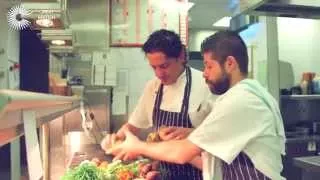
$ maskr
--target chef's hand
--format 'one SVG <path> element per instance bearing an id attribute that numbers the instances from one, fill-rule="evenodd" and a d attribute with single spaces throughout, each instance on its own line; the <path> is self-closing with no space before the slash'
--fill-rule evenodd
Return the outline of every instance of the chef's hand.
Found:
<path id="1" fill-rule="evenodd" d="M 113 134 L 107 134 L 103 139 L 100 144 L 102 149 L 105 151 L 106 151 L 110 148 L 114 146 L 116 143 L 116 138 L 117 140 L 116 134 L 112 133 Z"/>
<path id="2" fill-rule="evenodd" d="M 138 151 L 136 149 L 142 142 L 135 136 L 129 131 L 124 131 L 125 135 L 125 140 L 121 143 L 113 147 L 109 148 L 106 152 L 107 154 L 111 154 L 115 156 L 113 160 L 118 160 L 118 159 L 126 161 L 135 159 L 140 155 Z"/>
<path id="3" fill-rule="evenodd" d="M 176 140 L 185 139 L 193 130 L 193 128 L 189 128 L 173 127 L 164 127 L 159 130 L 159 135 L 162 141 L 163 140 L 165 141 L 170 140 Z"/>
<path id="4" fill-rule="evenodd" d="M 100 144 L 103 150 L 106 151 L 110 148 L 114 146 L 115 145 L 119 144 L 120 142 L 124 141 L 125 137 L 125 131 L 129 131 L 129 126 L 127 122 L 126 124 L 121 127 L 116 133 L 108 134 L 104 137 Z"/>
<path id="5" fill-rule="evenodd" d="M 138 128 L 132 125 L 127 122 L 128 123 L 126 123 L 117 131 L 116 135 L 117 139 L 124 140 L 125 138 L 125 131 L 129 131 L 133 133 L 135 135 L 136 135 L 140 132 L 140 128 Z"/>

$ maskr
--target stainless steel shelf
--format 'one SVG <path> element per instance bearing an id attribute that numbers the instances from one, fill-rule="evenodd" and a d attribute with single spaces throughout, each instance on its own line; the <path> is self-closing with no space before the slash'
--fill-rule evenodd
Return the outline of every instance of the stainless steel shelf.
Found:
<path id="1" fill-rule="evenodd" d="M 39 126 L 64 114 L 74 109 L 79 107 L 81 99 L 78 97 L 62 96 L 40 93 L 36 93 L 24 91 L 10 90 L 0 90 L 0 146 L 8 143 L 23 134 L 23 122 L 22 111 L 34 111 L 36 115 L 37 125 Z"/>
<path id="2" fill-rule="evenodd" d="M 11 154 L 13 154 L 15 158 L 11 160 L 11 173 L 16 175 L 10 179 L 19 179 L 20 171 L 20 166 L 19 137 L 24 134 L 24 122 L 36 121 L 36 126 L 41 128 L 40 138 L 41 142 L 41 149 L 43 168 L 44 169 L 43 176 L 44 180 L 48 180 L 48 166 L 49 162 L 48 158 L 49 146 L 48 142 L 49 136 L 47 123 L 79 107 L 80 107 L 81 98 L 77 97 L 63 96 L 56 95 L 15 90 L 0 90 L 0 147 L 8 143 L 11 143 Z M 28 162 L 29 170 L 32 165 Z M 28 161 L 29 161 L 33 160 L 28 157 Z M 32 179 L 29 172 L 29 178 Z M 27 141 L 25 145 L 28 145 Z"/>
<path id="3" fill-rule="evenodd" d="M 281 95 L 281 99 L 285 99 L 296 100 L 320 100 L 320 95 L 318 94 L 315 94 L 311 95 Z"/>

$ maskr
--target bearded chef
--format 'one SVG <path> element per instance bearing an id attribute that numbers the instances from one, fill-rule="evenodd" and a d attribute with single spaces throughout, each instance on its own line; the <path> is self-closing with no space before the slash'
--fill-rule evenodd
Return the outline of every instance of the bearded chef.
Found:
<path id="1" fill-rule="evenodd" d="M 179 140 L 173 140 L 156 143 L 148 143 L 141 141 L 130 132 L 126 131 L 126 140 L 121 144 L 109 150 L 109 153 L 113 153 L 118 159 L 118 155 L 125 152 L 134 156 L 141 155 L 160 160 L 180 164 L 185 164 L 195 157 L 202 154 L 203 179 L 208 180 L 216 179 L 231 180 L 247 180 L 284 179 L 280 174 L 283 168 L 281 155 L 285 155 L 285 140 L 283 124 L 278 105 L 274 98 L 255 80 L 247 78 L 248 70 L 248 58 L 247 49 L 245 43 L 237 33 L 230 31 L 220 31 L 204 40 L 201 46 L 201 51 L 203 55 L 205 69 L 203 75 L 212 93 L 220 95 L 215 102 L 212 111 L 200 125 L 189 135 L 187 139 Z"/>

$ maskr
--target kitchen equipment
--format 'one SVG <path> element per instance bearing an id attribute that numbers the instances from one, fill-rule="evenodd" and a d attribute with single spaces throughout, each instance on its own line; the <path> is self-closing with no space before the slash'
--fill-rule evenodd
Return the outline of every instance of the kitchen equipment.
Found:
<path id="1" fill-rule="evenodd" d="M 291 180 L 299 180 L 303 179 L 303 173 L 302 169 L 294 165 L 294 159 L 297 157 L 305 157 L 318 155 L 320 151 L 320 114 L 319 112 L 320 98 L 315 97 L 307 95 L 308 96 L 298 96 L 295 98 L 281 98 L 280 107 L 285 129 L 286 139 L 286 154 L 283 158 L 283 170 L 282 174 L 286 179 Z M 299 90 L 299 87 L 294 87 L 290 89 L 294 91 Z"/>
<path id="2" fill-rule="evenodd" d="M 68 85 L 82 85 L 83 83 L 82 77 L 80 76 L 73 76 L 73 78 L 72 76 L 70 80 L 69 78 Z"/>
<path id="3" fill-rule="evenodd" d="M 298 95 L 302 94 L 302 91 L 300 86 L 295 86 L 290 89 L 292 95 Z"/>
<path id="4" fill-rule="evenodd" d="M 312 73 L 306 72 L 304 72 L 302 76 L 302 79 L 300 85 L 302 92 L 302 94 L 306 95 L 307 94 L 312 94 L 312 89 L 313 91 L 312 84 Z"/>
<path id="5" fill-rule="evenodd" d="M 280 92 L 281 95 L 290 95 L 291 93 L 291 91 L 287 89 L 281 89 Z"/>
<path id="6" fill-rule="evenodd" d="M 313 90 L 314 94 L 320 94 L 320 75 L 316 75 L 318 76 L 315 76 L 312 82 L 313 82 Z"/>
<path id="7" fill-rule="evenodd" d="M 320 122 L 313 122 L 312 127 L 313 134 L 315 134 L 319 135 L 320 133 Z"/>

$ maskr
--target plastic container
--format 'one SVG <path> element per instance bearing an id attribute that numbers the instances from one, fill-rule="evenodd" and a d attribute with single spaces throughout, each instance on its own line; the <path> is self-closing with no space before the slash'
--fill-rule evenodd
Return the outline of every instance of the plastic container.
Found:
<path id="1" fill-rule="evenodd" d="M 315 77 L 312 82 L 313 82 L 313 93 L 316 94 L 320 94 L 320 75 L 319 75 L 315 76 Z"/>

